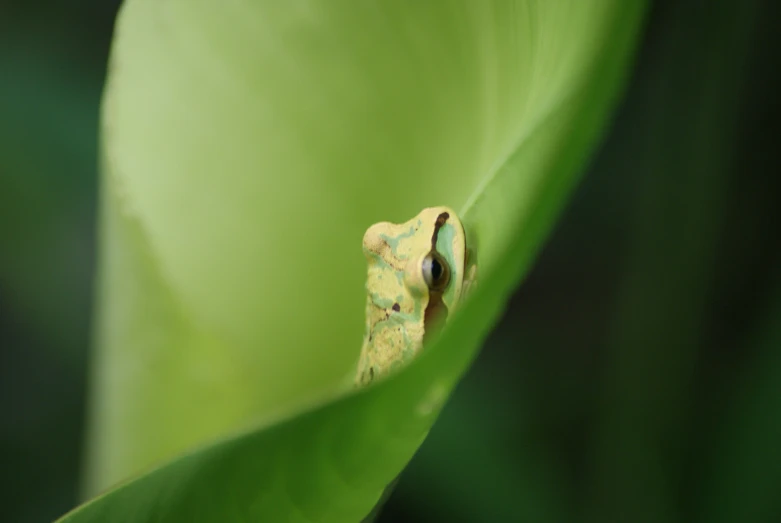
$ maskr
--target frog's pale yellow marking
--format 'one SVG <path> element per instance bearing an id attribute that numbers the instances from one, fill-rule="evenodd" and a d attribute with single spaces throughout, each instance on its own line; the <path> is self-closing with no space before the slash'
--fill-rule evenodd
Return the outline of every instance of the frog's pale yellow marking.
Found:
<path id="1" fill-rule="evenodd" d="M 434 327 L 452 313 L 475 278 L 476 268 L 473 260 L 468 260 L 464 229 L 456 214 L 447 207 L 426 208 L 410 221 L 400 224 L 384 222 L 373 225 L 366 231 L 363 240 L 363 250 L 368 262 L 366 314 L 366 330 L 355 382 L 359 385 L 364 385 L 411 359 L 421 350 L 428 335 L 435 331 Z"/>

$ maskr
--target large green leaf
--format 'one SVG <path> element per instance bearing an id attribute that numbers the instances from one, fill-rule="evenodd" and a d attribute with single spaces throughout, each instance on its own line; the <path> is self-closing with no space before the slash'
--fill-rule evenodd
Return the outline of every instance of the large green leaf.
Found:
<path id="1" fill-rule="evenodd" d="M 367 514 L 386 486 L 415 452 L 550 228 L 599 133 L 624 73 L 645 4 L 616 1 L 584 2 L 256 2 L 229 3 L 135 0 L 125 3 L 118 22 L 104 106 L 104 158 L 101 271 L 88 490 L 94 492 L 183 452 L 188 453 L 104 494 L 65 517 L 66 521 L 356 521 Z M 442 204 L 460 210 L 480 265 L 480 286 L 437 341 L 417 360 L 387 381 L 354 394 L 349 387 L 362 337 L 364 261 L 359 246 L 365 227 L 378 220 L 404 221 L 426 206 Z"/>

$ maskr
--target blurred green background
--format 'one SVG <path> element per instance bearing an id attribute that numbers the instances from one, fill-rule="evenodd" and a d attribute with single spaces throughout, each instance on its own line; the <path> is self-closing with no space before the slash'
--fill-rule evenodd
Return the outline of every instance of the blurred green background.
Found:
<path id="1" fill-rule="evenodd" d="M 626 95 L 573 200 L 526 281 L 511 301 L 504 317 L 396 488 L 379 521 L 781 521 L 781 234 L 781 187 L 778 148 L 780 76 L 778 26 L 781 10 L 772 2 L 657 1 L 653 4 Z M 0 6 L 0 422 L 0 521 L 21 522 L 51 521 L 77 503 L 83 444 L 94 259 L 99 103 L 117 2 L 87 1 L 77 6 L 51 0 Z"/>

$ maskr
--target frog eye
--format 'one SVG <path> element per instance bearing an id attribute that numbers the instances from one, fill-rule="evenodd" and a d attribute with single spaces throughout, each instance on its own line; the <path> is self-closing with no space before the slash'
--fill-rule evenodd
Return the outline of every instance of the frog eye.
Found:
<path id="1" fill-rule="evenodd" d="M 443 291 L 447 286 L 450 279 L 450 269 L 448 263 L 440 254 L 435 251 L 431 251 L 424 258 L 422 264 L 422 269 L 424 280 L 431 291 Z"/>

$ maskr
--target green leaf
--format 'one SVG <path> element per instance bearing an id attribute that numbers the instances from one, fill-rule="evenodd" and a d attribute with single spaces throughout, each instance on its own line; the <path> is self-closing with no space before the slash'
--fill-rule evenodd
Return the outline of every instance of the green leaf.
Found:
<path id="1" fill-rule="evenodd" d="M 88 488 L 92 493 L 181 453 L 188 453 L 104 494 L 66 516 L 62 521 L 359 521 L 417 449 L 554 222 L 616 98 L 645 5 L 639 2 L 520 2 L 376 3 L 262 2 L 230 4 L 137 0 L 125 3 L 118 21 L 103 111 L 104 160 L 101 267 Z M 364 263 L 359 244 L 366 226 L 380 220 L 404 221 L 424 207 L 445 204 L 460 211 L 480 265 L 479 287 L 436 342 L 409 366 L 378 385 L 354 393 L 350 386 L 363 333 Z"/>

